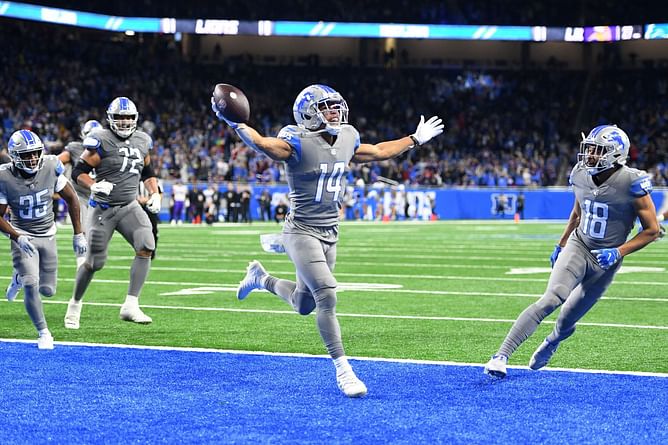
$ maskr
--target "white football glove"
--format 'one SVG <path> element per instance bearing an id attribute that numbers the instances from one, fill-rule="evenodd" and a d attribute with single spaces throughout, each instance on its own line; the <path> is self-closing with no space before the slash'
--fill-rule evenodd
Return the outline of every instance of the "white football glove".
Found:
<path id="1" fill-rule="evenodd" d="M 90 188 L 91 192 L 96 193 L 107 195 L 109 195 L 114 187 L 115 185 L 105 180 L 102 180 L 93 184 L 92 184 Z"/>
<path id="2" fill-rule="evenodd" d="M 423 114 L 415 132 L 412 136 L 416 140 L 418 145 L 421 145 L 427 142 L 436 136 L 440 135 L 444 130 L 444 125 L 441 119 L 437 116 L 433 116 L 425 122 Z"/>
<path id="3" fill-rule="evenodd" d="M 36 250 L 34 245 L 31 243 L 32 237 L 25 235 L 21 235 L 17 238 L 17 242 L 22 251 L 26 253 L 29 257 L 33 256 Z"/>
<path id="4" fill-rule="evenodd" d="M 84 233 L 80 233 L 78 234 L 74 234 L 73 239 L 73 248 L 76 256 L 80 257 L 85 255 L 87 251 L 88 246 L 86 238 Z"/>
<path id="5" fill-rule="evenodd" d="M 146 204 L 146 208 L 151 212 L 156 214 L 160 212 L 161 208 L 161 197 L 159 193 L 155 193 L 151 194 Z"/>

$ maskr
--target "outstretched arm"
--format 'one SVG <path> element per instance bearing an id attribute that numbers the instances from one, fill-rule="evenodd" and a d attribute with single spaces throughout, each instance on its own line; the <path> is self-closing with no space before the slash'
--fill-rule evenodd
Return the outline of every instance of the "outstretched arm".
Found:
<path id="1" fill-rule="evenodd" d="M 398 139 L 379 143 L 374 145 L 370 144 L 360 144 L 352 160 L 353 162 L 360 163 L 390 159 L 397 156 L 416 145 L 422 145 L 443 132 L 444 126 L 441 119 L 437 116 L 432 116 L 426 123 L 422 115 L 420 121 L 414 134 Z"/>
<path id="2" fill-rule="evenodd" d="M 233 127 L 240 138 L 245 144 L 254 149 L 261 152 L 274 160 L 281 161 L 285 161 L 290 158 L 293 149 L 288 143 L 281 139 L 273 137 L 266 137 L 261 135 L 253 128 L 245 124 L 236 124 Z"/>
<path id="3" fill-rule="evenodd" d="M 211 97 L 211 108 L 219 119 L 226 122 L 231 128 L 235 130 L 240 139 L 249 147 L 266 155 L 274 160 L 281 161 L 285 161 L 289 159 L 292 153 L 292 147 L 286 142 L 280 139 L 272 137 L 267 137 L 263 136 L 253 128 L 245 124 L 241 123 L 232 122 L 225 118 L 218 108 L 214 98 Z"/>

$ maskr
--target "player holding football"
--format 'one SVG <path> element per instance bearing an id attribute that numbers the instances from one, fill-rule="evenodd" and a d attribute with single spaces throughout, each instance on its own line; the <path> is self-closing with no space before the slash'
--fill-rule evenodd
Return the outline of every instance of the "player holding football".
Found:
<path id="1" fill-rule="evenodd" d="M 44 146 L 38 135 L 29 130 L 19 130 L 11 135 L 8 146 L 12 163 L 0 165 L 0 231 L 9 236 L 12 241 L 11 246 L 14 269 L 17 273 L 18 282 L 24 286 L 25 292 L 24 305 L 39 335 L 38 342 L 38 349 L 53 349 L 53 338 L 48 328 L 39 294 L 49 298 L 56 293 L 58 256 L 55 235 L 57 230 L 54 221 L 52 194 L 58 193 L 66 200 L 74 231 L 73 246 L 76 256 L 86 254 L 87 244 L 79 219 L 79 206 L 76 194 L 72 186 L 63 174 L 64 166 L 56 156 L 43 154 Z M 8 207 L 11 207 L 11 224 L 3 219 Z"/>
<path id="2" fill-rule="evenodd" d="M 361 397 L 367 393 L 367 387 L 355 375 L 345 355 L 338 321 L 335 314 L 337 282 L 333 274 L 338 236 L 339 211 L 344 193 L 350 161 L 360 163 L 390 159 L 441 134 L 445 125 L 436 115 L 426 121 L 422 116 L 414 134 L 402 138 L 373 145 L 360 143 L 359 133 L 348 121 L 348 106 L 342 96 L 331 87 L 317 84 L 309 86 L 299 93 L 294 103 L 293 114 L 297 124 L 284 127 L 276 137 L 264 137 L 248 125 L 227 120 L 212 97 L 212 107 L 217 116 L 228 123 L 247 145 L 275 160 L 285 162 L 291 208 L 283 228 L 284 249 L 296 268 L 297 281 L 279 279 L 268 274 L 258 261 L 251 262 L 237 292 L 237 298 L 244 299 L 253 289 L 265 289 L 283 299 L 303 316 L 316 310 L 316 323 L 325 346 L 335 365 L 337 384 L 347 397 Z"/>
<path id="3" fill-rule="evenodd" d="M 78 268 L 72 297 L 69 302 L 64 322 L 67 329 L 79 329 L 83 296 L 95 272 L 102 269 L 106 261 L 108 245 L 114 231 L 118 231 L 132 246 L 135 251 L 135 257 L 130 270 L 130 278 L 127 296 L 120 310 L 120 319 L 141 324 L 151 323 L 152 319 L 139 308 L 139 297 L 150 268 L 150 260 L 155 244 L 149 219 L 137 201 L 138 183 L 143 180 L 149 196 L 146 206 L 152 213 L 159 213 L 161 204 L 156 177 L 150 163 L 150 153 L 152 141 L 149 135 L 137 129 L 138 112 L 134 103 L 126 97 L 118 97 L 113 100 L 106 111 L 110 129 L 100 129 L 92 132 L 82 141 L 85 150 L 72 172 L 72 179 L 78 184 L 90 190 L 88 229 L 90 248 L 83 265 Z M 90 173 L 95 168 L 96 179 L 91 178 Z"/>
<path id="4" fill-rule="evenodd" d="M 659 230 L 653 202 L 650 196 L 652 189 L 651 179 L 646 172 L 625 166 L 630 144 L 625 132 L 613 125 L 602 125 L 594 128 L 581 142 L 578 162 L 571 172 L 569 181 L 575 192 L 575 203 L 566 227 L 550 259 L 553 269 L 544 295 L 520 314 L 497 352 L 485 366 L 485 373 L 500 378 L 506 377 L 507 360 L 523 342 L 534 333 L 541 321 L 559 307 L 563 305 L 553 330 L 536 350 L 530 360 L 529 367 L 535 371 L 545 367 L 561 343 L 575 332 L 576 324 L 597 302 L 611 283 L 625 256 L 646 246 L 657 237 Z M 637 216 L 645 229 L 627 241 Z"/>

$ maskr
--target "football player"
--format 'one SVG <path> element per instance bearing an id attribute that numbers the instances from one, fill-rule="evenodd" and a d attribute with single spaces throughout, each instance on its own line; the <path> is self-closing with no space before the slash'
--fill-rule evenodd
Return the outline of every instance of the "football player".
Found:
<path id="1" fill-rule="evenodd" d="M 58 159 L 66 166 L 68 164 L 75 165 L 83 150 L 82 142 L 78 141 L 74 141 L 66 145 L 63 151 L 58 155 Z M 88 196 L 89 190 L 86 190 L 76 184 L 73 184 L 74 189 L 78 196 L 79 204 L 80 224 L 85 234 L 85 228 L 88 205 Z M 15 299 L 22 287 L 17 271 L 13 271 L 11 280 L 6 290 L 6 298 L 11 301 Z M 98 121 L 94 120 L 88 120 L 82 128 L 81 135 L 82 139 L 95 128 L 101 127 Z M 76 257 L 77 267 L 84 263 L 85 255 L 79 255 Z M 69 179 L 72 172 L 65 168 L 64 176 Z"/>
<path id="2" fill-rule="evenodd" d="M 390 159 L 416 146 L 422 145 L 443 132 L 443 123 L 436 115 L 426 121 L 421 117 L 416 130 L 412 135 L 374 145 L 361 143 L 358 131 L 348 123 L 348 106 L 342 95 L 329 86 L 317 84 L 306 87 L 296 98 L 293 108 L 293 115 L 297 124 L 284 127 L 276 137 L 264 137 L 250 126 L 226 120 L 212 97 L 212 108 L 219 118 L 226 121 L 247 145 L 275 160 L 284 162 L 289 185 L 291 206 L 283 228 L 284 249 L 296 268 L 297 281 L 279 279 L 268 274 L 258 261 L 251 262 L 237 290 L 237 297 L 242 301 L 253 289 L 266 289 L 291 305 L 301 316 L 316 311 L 316 323 L 325 346 L 335 365 L 337 384 L 347 397 L 361 397 L 367 393 L 367 387 L 355 375 L 345 355 L 339 324 L 335 315 L 337 282 L 333 274 L 336 258 L 339 215 L 350 161 L 360 163 Z"/>
<path id="3" fill-rule="evenodd" d="M 0 166 L 0 231 L 8 235 L 11 240 L 13 263 L 19 281 L 25 289 L 24 303 L 30 317 L 39 334 L 38 343 L 39 349 L 53 349 L 53 338 L 48 328 L 39 294 L 49 298 L 56 293 L 57 273 L 57 249 L 55 236 L 56 230 L 54 219 L 52 194 L 58 193 L 64 198 L 68 205 L 69 214 L 72 220 L 74 233 L 73 246 L 76 255 L 84 255 L 88 247 L 79 219 L 79 204 L 74 189 L 63 174 L 64 166 L 54 155 L 43 155 L 44 146 L 38 135 L 28 130 L 21 130 L 12 134 L 8 146 L 12 162 Z M 11 224 L 3 219 L 8 206 L 11 208 Z"/>
<path id="4" fill-rule="evenodd" d="M 155 246 L 151 224 L 137 200 L 138 182 L 143 180 L 149 196 L 146 206 L 153 214 L 160 211 L 161 202 L 156 177 L 150 163 L 151 137 L 137 129 L 138 112 L 134 103 L 126 97 L 118 97 L 113 100 L 106 111 L 110 129 L 99 129 L 89 134 L 83 141 L 84 151 L 72 172 L 72 179 L 79 185 L 90 190 L 89 211 L 87 231 L 90 245 L 84 264 L 78 268 L 72 297 L 69 302 L 65 318 L 65 328 L 79 329 L 83 296 L 95 272 L 102 269 L 106 261 L 108 245 L 114 231 L 118 231 L 132 246 L 135 251 L 135 257 L 130 270 L 130 280 L 126 299 L 120 310 L 121 320 L 144 324 L 152 323 L 152 319 L 139 308 L 139 296 L 150 269 L 150 259 Z M 96 173 L 95 180 L 89 174 L 94 168 Z"/>
<path id="5" fill-rule="evenodd" d="M 81 141 L 72 141 L 66 145 L 58 157 L 64 165 L 70 164 L 73 168 L 77 163 L 84 151 L 83 140 L 95 130 L 103 128 L 97 120 L 87 120 L 81 128 Z M 74 182 L 73 185 L 78 197 L 80 205 L 81 223 L 83 227 L 85 227 L 88 211 L 88 203 L 90 190 Z M 77 258 L 77 267 L 84 263 L 85 257 Z M 67 176 L 71 177 L 71 173 Z"/>
<path id="6" fill-rule="evenodd" d="M 629 139 L 625 132 L 613 125 L 602 125 L 594 128 L 581 142 L 577 163 L 571 172 L 569 180 L 575 194 L 574 206 L 564 231 L 550 258 L 553 268 L 544 295 L 520 314 L 497 352 L 485 366 L 485 373 L 500 378 L 506 377 L 507 360 L 523 342 L 534 333 L 541 321 L 559 307 L 562 307 L 553 330 L 535 351 L 528 365 L 534 371 L 545 367 L 561 343 L 575 332 L 576 324 L 604 294 L 622 263 L 623 257 L 644 247 L 657 237 L 659 230 L 653 202 L 651 198 L 652 181 L 646 172 L 625 166 L 630 144 Z M 627 241 L 637 216 L 645 229 Z"/>

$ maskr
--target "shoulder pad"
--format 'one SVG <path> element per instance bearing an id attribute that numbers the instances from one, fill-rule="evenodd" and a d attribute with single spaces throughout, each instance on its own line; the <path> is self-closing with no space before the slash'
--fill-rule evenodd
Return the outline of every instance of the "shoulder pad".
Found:
<path id="1" fill-rule="evenodd" d="M 631 182 L 630 189 L 631 195 L 637 197 L 641 197 L 647 195 L 651 193 L 653 189 L 653 185 L 651 179 L 647 174 L 638 178 Z"/>
<path id="2" fill-rule="evenodd" d="M 88 135 L 82 142 L 85 148 L 89 150 L 96 150 L 100 147 L 101 143 L 100 139 L 96 136 L 92 136 Z"/>
<path id="3" fill-rule="evenodd" d="M 579 163 L 572 168 L 570 175 L 569 173 L 568 184 L 571 186 L 575 185 L 573 183 L 574 177 L 579 167 Z"/>
<path id="4" fill-rule="evenodd" d="M 56 157 L 56 162 L 55 169 L 56 175 L 60 176 L 63 172 L 64 172 L 65 168 L 62 162 L 59 158 Z"/>
<path id="5" fill-rule="evenodd" d="M 293 149 L 293 157 L 295 161 L 299 162 L 301 159 L 301 130 L 298 126 L 292 125 L 284 127 L 279 131 L 277 138 L 282 140 L 288 143 Z"/>

